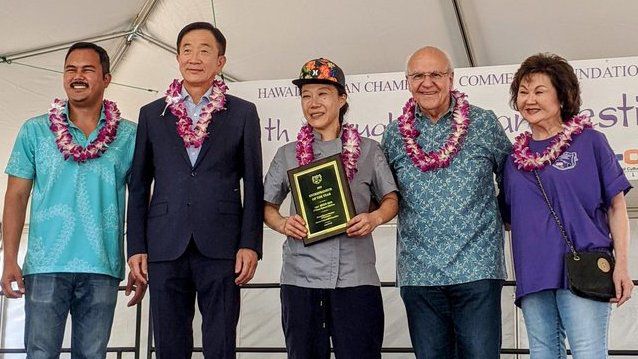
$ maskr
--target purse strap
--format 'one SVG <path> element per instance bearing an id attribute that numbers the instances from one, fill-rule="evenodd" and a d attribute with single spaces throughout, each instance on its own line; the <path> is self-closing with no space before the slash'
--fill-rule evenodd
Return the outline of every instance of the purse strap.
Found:
<path id="1" fill-rule="evenodd" d="M 561 222 L 553 207 L 550 202 L 543 186 L 539 175 L 537 170 L 533 170 L 538 185 L 540 189 L 546 204 L 549 208 L 553 218 L 560 230 L 562 236 L 564 240 L 567 244 L 573 256 L 574 260 L 580 260 L 580 259 L 573 243 L 568 237 L 566 231 Z"/>

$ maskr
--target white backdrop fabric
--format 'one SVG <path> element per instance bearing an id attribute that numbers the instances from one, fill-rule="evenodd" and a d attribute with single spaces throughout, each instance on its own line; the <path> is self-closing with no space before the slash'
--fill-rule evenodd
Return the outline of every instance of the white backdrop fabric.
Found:
<path id="1" fill-rule="evenodd" d="M 589 114 L 596 128 L 604 133 L 617 154 L 621 165 L 630 179 L 638 180 L 638 90 L 638 57 L 576 61 L 571 62 L 579 78 L 582 89 L 582 104 L 581 113 Z M 403 105 L 410 96 L 404 73 L 393 73 L 346 76 L 350 108 L 346 118 L 348 122 L 358 125 L 360 134 L 380 141 L 386 125 L 400 116 Z M 264 164 L 268 165 L 278 147 L 295 139 L 303 120 L 297 89 L 289 80 L 255 81 L 230 84 L 230 92 L 255 103 L 258 109 L 262 126 L 262 145 L 264 153 Z M 509 87 L 518 65 L 457 68 L 454 75 L 455 88 L 467 94 L 470 103 L 494 111 L 511 140 L 519 133 L 529 129 L 519 113 L 509 106 Z"/>
<path id="2" fill-rule="evenodd" d="M 605 133 L 629 178 L 638 179 L 638 94 L 635 89 L 638 76 L 638 57 L 576 61 L 572 62 L 581 81 L 583 96 L 583 110 L 590 113 L 597 129 Z M 231 93 L 256 103 L 261 121 L 265 171 L 278 147 L 295 138 L 303 119 L 296 87 L 287 80 L 255 81 L 229 84 Z M 383 132 L 388 122 L 396 119 L 409 95 L 403 72 L 348 76 L 346 80 L 349 93 L 350 112 L 347 117 L 349 122 L 357 124 L 363 135 L 380 141 Z M 494 111 L 511 139 L 526 127 L 519 114 L 508 106 L 508 88 L 517 65 L 471 68 L 459 68 L 455 70 L 455 87 L 468 94 L 471 103 Z M 242 313 L 238 329 L 238 346 L 279 347 L 284 346 L 280 322 L 278 289 L 247 289 L 242 292 Z M 633 300 L 619 309 L 614 308 L 610 336 L 610 349 L 638 349 L 637 301 Z M 410 347 L 403 305 L 396 288 L 383 288 L 386 316 L 385 347 Z M 503 348 L 526 348 L 527 341 L 521 314 L 513 305 L 513 287 L 505 287 L 503 294 Z M 375 244 L 377 252 L 377 268 L 383 281 L 395 281 L 395 221 L 376 229 Z M 264 243 L 264 260 L 260 262 L 254 283 L 267 283 L 278 282 L 281 263 L 282 236 L 266 228 Z M 22 347 L 22 301 L 9 301 L 5 309 L 5 320 L 3 327 L 3 347 L 13 348 Z M 141 92 L 122 87 L 109 88 L 108 97 L 120 103 L 127 117 L 135 120 L 137 108 L 160 95 L 155 92 Z M 111 341 L 112 346 L 132 345 L 134 311 L 125 307 L 125 297 L 121 295 Z M 633 231 L 630 255 L 631 271 L 635 278 L 638 274 L 638 246 L 637 242 L 638 220 L 633 217 L 631 224 Z M 1 154 L 0 162 L 6 163 L 17 127 L 0 135 Z M 238 358 L 284 358 L 284 354 L 239 354 Z M 145 299 L 142 343 L 145 347 L 148 303 Z M 412 358 L 407 354 L 386 354 L 383 358 Z M 198 334 L 199 318 L 195 320 L 196 346 L 202 342 Z M 514 279 L 511 267 L 511 258 L 507 258 L 509 279 Z M 168 76 L 154 82 L 168 84 L 172 78 Z M 7 358 L 21 358 L 21 355 L 6 355 Z M 26 230 L 22 247 L 23 255 L 26 241 Z M 37 79 L 32 79 L 30 85 L 37 85 Z M 50 80 L 59 81 L 57 73 Z M 64 344 L 69 344 L 68 334 Z"/>

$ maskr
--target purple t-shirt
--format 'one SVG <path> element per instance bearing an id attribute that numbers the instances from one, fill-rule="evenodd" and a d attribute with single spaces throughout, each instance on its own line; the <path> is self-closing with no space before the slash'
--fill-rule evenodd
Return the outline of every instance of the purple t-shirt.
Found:
<path id="1" fill-rule="evenodd" d="M 612 250 L 612 245 L 607 213 L 612 198 L 620 192 L 628 192 L 631 187 L 604 135 L 594 129 L 586 129 L 579 135 L 575 136 L 571 144 L 559 158 L 538 172 L 543 186 L 551 203 L 577 250 Z M 517 284 L 515 303 L 520 306 L 520 299 L 525 295 L 549 289 L 566 289 L 567 285 L 563 258 L 568 248 L 555 222 L 538 186 L 533 173 L 517 169 L 510 155 L 504 170 L 504 219 L 511 224 L 513 257 Z M 553 138 L 539 141 L 530 140 L 530 149 L 540 154 L 549 145 Z"/>

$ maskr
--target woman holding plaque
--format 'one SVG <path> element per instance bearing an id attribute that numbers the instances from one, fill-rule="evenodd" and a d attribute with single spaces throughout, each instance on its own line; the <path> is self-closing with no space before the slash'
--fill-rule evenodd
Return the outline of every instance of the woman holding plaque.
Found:
<path id="1" fill-rule="evenodd" d="M 504 168 L 505 222 L 511 223 L 513 256 L 517 282 L 515 303 L 522 308 L 529 339 L 531 358 L 566 358 L 566 337 L 574 358 L 607 358 L 607 335 L 612 301 L 619 306 L 630 298 L 633 286 L 628 270 L 629 223 L 624 195 L 632 188 L 604 135 L 593 129 L 587 115 L 579 115 L 581 102 L 579 82 L 573 68 L 561 57 L 551 54 L 537 54 L 526 59 L 515 74 L 510 90 L 512 108 L 519 111 L 532 130 L 516 137 L 512 154 Z"/>
<path id="2" fill-rule="evenodd" d="M 396 215 L 398 208 L 397 188 L 379 144 L 374 140 L 360 137 L 355 126 L 342 122 L 348 107 L 344 72 L 330 60 L 320 58 L 308 62 L 302 67 L 300 77 L 292 82 L 300 89 L 302 110 L 307 123 L 303 125 L 295 142 L 287 144 L 278 149 L 265 178 L 265 222 L 271 228 L 287 237 L 283 247 L 283 259 L 281 282 L 282 321 L 289 358 L 330 358 L 330 338 L 337 358 L 381 358 L 384 318 L 379 278 L 375 266 L 375 252 L 371 233 L 379 225 L 387 222 Z M 305 246 L 303 239 L 309 235 L 306 223 L 292 204 L 288 217 L 280 215 L 279 207 L 291 189 L 288 177 L 288 171 L 340 153 L 346 179 L 352 196 L 355 214 L 347 223 L 346 232 Z M 320 176 L 314 176 L 317 181 L 321 181 Z"/>

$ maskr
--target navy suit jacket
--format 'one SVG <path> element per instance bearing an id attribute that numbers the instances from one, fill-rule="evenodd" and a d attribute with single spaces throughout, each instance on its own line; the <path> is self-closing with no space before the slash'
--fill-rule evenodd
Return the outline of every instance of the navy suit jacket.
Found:
<path id="1" fill-rule="evenodd" d="M 209 137 L 204 141 L 195 165 L 191 166 L 183 141 L 178 135 L 176 125 L 177 119 L 168 108 L 162 116 L 166 104 L 164 97 L 144 106 L 140 110 L 135 152 L 131 172 L 127 221 L 127 249 L 129 257 L 141 253 L 147 253 L 150 262 L 176 260 L 186 249 L 192 236 L 201 253 L 209 258 L 220 259 L 234 259 L 239 248 L 254 249 L 261 258 L 263 234 L 263 200 L 262 161 L 259 118 L 254 104 L 227 94 L 226 110 L 214 113 L 208 128 Z M 243 206 L 240 191 L 240 180 L 243 180 Z"/>

